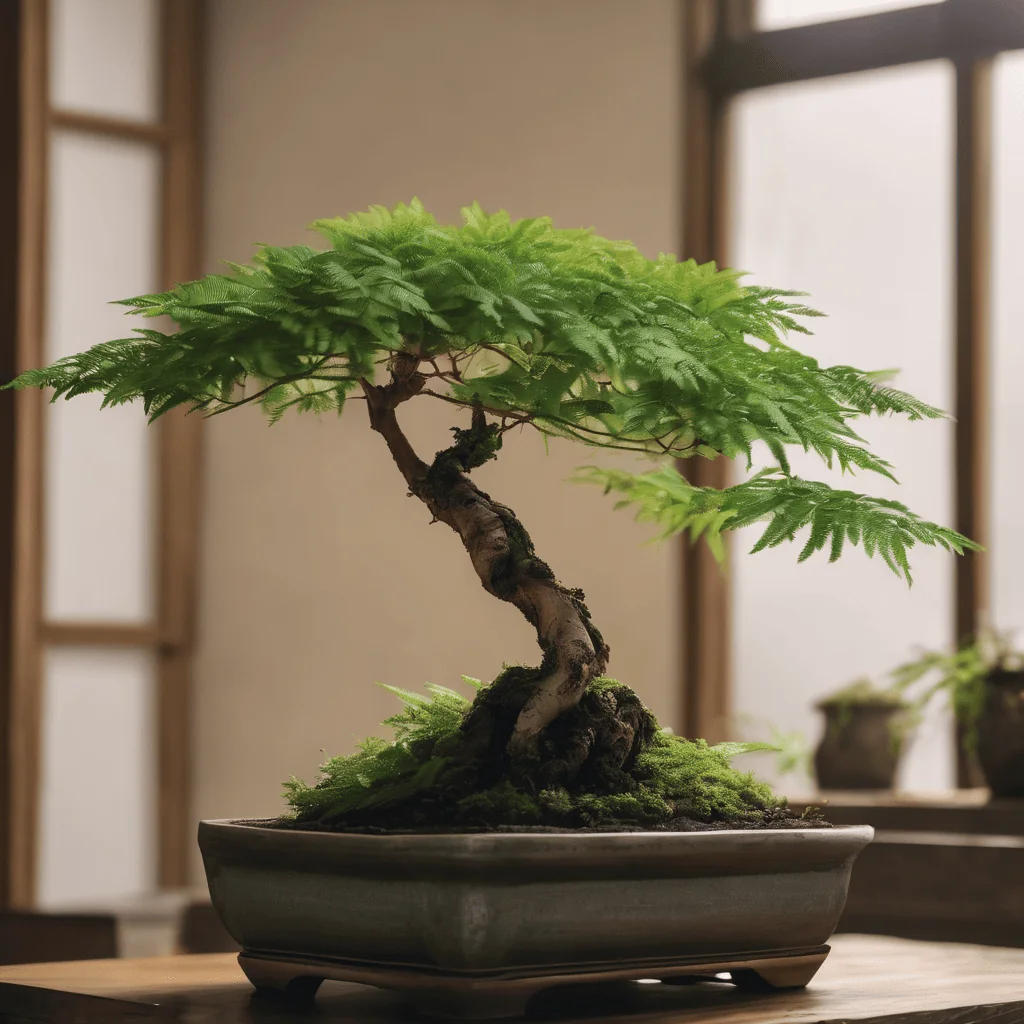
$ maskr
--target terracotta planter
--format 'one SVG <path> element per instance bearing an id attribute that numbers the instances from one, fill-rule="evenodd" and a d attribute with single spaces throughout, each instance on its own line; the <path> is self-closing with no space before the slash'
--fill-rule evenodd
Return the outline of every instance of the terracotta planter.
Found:
<path id="1" fill-rule="evenodd" d="M 993 798 L 1024 798 L 1024 672 L 995 671 L 988 677 L 986 689 L 986 704 L 977 725 L 978 736 L 977 755 Z"/>
<path id="2" fill-rule="evenodd" d="M 255 987 L 309 997 L 326 977 L 407 991 L 419 1008 L 433 1014 L 480 1019 L 521 1015 L 530 996 L 547 987 L 594 980 L 671 979 L 729 973 L 736 984 L 800 988 L 808 983 L 829 950 L 825 944 L 843 911 L 853 860 L 874 834 L 870 827 L 663 833 L 581 833 L 362 835 L 271 829 L 252 822 L 201 822 L 199 836 L 213 904 L 230 934 L 244 948 L 239 961 Z"/>
<path id="3" fill-rule="evenodd" d="M 819 790 L 883 790 L 893 788 L 905 734 L 900 721 L 906 713 L 902 706 L 884 703 L 842 704 L 825 703 L 818 706 L 825 717 L 825 731 L 814 757 L 815 771 Z"/>

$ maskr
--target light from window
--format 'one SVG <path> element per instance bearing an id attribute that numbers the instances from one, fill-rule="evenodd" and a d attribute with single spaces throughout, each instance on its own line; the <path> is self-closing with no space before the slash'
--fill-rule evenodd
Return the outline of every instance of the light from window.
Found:
<path id="1" fill-rule="evenodd" d="M 60 647 L 46 650 L 43 665 L 43 694 L 38 899 L 43 908 L 59 908 L 91 901 L 102 902 L 152 892 L 156 885 L 156 820 L 157 766 L 155 753 L 157 680 L 155 654 L 136 648 Z"/>
<path id="2" fill-rule="evenodd" d="M 51 101 L 56 109 L 147 122 L 158 119 L 159 97 L 159 6 L 156 0 L 52 0 L 50 7 L 51 35 Z"/>
<path id="3" fill-rule="evenodd" d="M 950 64 L 937 62 L 758 90 L 737 99 L 734 231 L 728 251 L 732 265 L 755 271 L 752 282 L 808 291 L 808 302 L 829 315 L 810 324 L 814 337 L 795 336 L 794 343 L 826 365 L 847 364 L 869 369 L 900 368 L 897 385 L 946 410 L 953 402 L 952 254 L 954 78 Z M 817 741 L 822 724 L 812 705 L 825 694 L 864 674 L 878 678 L 922 647 L 943 646 L 951 637 L 954 568 L 951 556 L 937 549 L 914 548 L 911 558 L 916 583 L 910 590 L 878 561 L 851 547 L 835 565 L 823 553 L 798 566 L 796 549 L 787 546 L 747 556 L 761 529 L 748 527 L 737 536 L 730 570 L 734 588 L 734 705 L 738 714 Z M 893 462 L 901 488 L 872 473 L 846 477 L 798 451 L 792 467 L 800 475 L 902 501 L 924 517 L 947 524 L 953 520 L 953 423 L 947 419 L 919 422 L 875 417 L 856 427 L 878 453 Z M 952 728 L 937 718 L 924 723 L 905 759 L 902 784 L 910 790 L 945 790 L 953 780 Z M 800 781 L 785 779 L 783 791 L 799 792 Z M 772 758 L 756 769 L 771 774 Z M 771 463 L 765 452 L 755 468 Z"/>
<path id="4" fill-rule="evenodd" d="M 943 0 L 761 0 L 757 5 L 756 27 L 762 30 L 785 28 L 814 23 L 823 22 L 934 3 Z"/>
<path id="5" fill-rule="evenodd" d="M 154 610 L 154 432 L 147 430 L 145 412 L 138 403 L 101 411 L 99 395 L 47 406 L 45 474 L 44 609 L 50 621 L 103 621 L 141 624 L 150 620 Z M 46 360 L 62 357 L 109 339 L 128 336 L 136 325 L 125 317 L 123 308 L 107 300 L 150 292 L 158 285 L 160 157 L 154 146 L 64 130 L 54 133 L 50 157 Z"/>
<path id="6" fill-rule="evenodd" d="M 1000 630 L 1017 630 L 1016 641 L 1024 642 L 1024 537 L 1019 525 L 1024 489 L 1021 472 L 1020 438 L 1024 435 L 1024 405 L 1020 397 L 1020 382 L 1024 373 L 1024 291 L 1021 287 L 1024 267 L 1024 141 L 1024 53 L 1007 53 L 996 60 L 993 76 L 993 172 L 992 222 L 993 238 L 992 269 L 992 478 L 990 559 L 992 591 L 991 625 Z"/>

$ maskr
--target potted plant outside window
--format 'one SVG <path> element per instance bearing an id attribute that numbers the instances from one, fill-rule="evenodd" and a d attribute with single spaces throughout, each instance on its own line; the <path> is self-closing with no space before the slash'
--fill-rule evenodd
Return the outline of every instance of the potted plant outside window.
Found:
<path id="1" fill-rule="evenodd" d="M 865 677 L 822 699 L 817 705 L 825 720 L 825 728 L 814 757 L 815 773 L 819 790 L 871 790 L 892 788 L 906 738 L 913 721 L 908 703 L 897 689 L 880 689 Z"/>
<path id="2" fill-rule="evenodd" d="M 976 756 L 994 798 L 1024 799 L 1024 654 L 1014 648 L 1008 635 L 985 631 L 954 652 L 931 651 L 895 670 L 893 676 L 895 687 L 912 694 L 916 683 L 928 681 L 914 698 L 915 706 L 922 708 L 931 700 L 945 696 L 961 728 L 962 745 L 967 755 Z"/>
<path id="3" fill-rule="evenodd" d="M 799 558 L 858 544 L 910 582 L 908 551 L 919 542 L 961 552 L 971 542 L 900 505 L 793 476 L 786 451 L 796 445 L 845 470 L 891 475 L 891 467 L 857 437 L 856 418 L 878 413 L 935 418 L 939 411 L 850 366 L 824 367 L 783 340 L 811 313 L 789 292 L 742 286 L 736 273 L 667 256 L 648 261 L 631 244 L 468 207 L 461 227 L 441 226 L 417 203 L 315 223 L 328 248 L 262 246 L 253 264 L 124 302 L 135 314 L 170 318 L 176 333 L 147 328 L 20 376 L 14 386 L 53 388 L 54 399 L 99 391 L 108 405 L 140 400 L 153 420 L 177 406 L 215 415 L 258 402 L 273 421 L 289 410 L 362 416 L 396 469 L 396 491 L 424 504 L 424 519 L 452 530 L 408 539 L 411 560 L 420 543 L 462 544 L 486 594 L 513 606 L 536 629 L 540 664 L 508 667 L 469 703 L 444 688 L 406 699 L 392 742 L 370 741 L 351 756 L 329 759 L 317 784 L 289 783 L 290 816 L 271 822 L 203 822 L 199 834 L 212 896 L 256 986 L 312 990 L 324 976 L 408 989 L 431 1011 L 484 1016 L 518 1013 L 529 994 L 546 985 L 589 978 L 661 977 L 728 972 L 739 983 L 805 985 L 822 959 L 844 901 L 852 861 L 871 831 L 797 818 L 770 789 L 728 763 L 743 746 L 711 746 L 664 732 L 634 691 L 606 676 L 611 651 L 580 590 L 560 581 L 504 498 L 484 492 L 471 476 L 522 429 L 662 461 L 661 467 L 637 474 L 588 465 L 577 478 L 616 493 L 665 536 L 685 532 L 722 557 L 724 532 L 763 521 L 755 552 L 809 532 Z M 765 444 L 779 465 L 723 490 L 692 486 L 674 468 L 680 458 L 750 458 L 755 441 Z M 453 444 L 427 458 L 402 428 L 401 407 L 413 401 L 443 404 L 453 412 Z"/>

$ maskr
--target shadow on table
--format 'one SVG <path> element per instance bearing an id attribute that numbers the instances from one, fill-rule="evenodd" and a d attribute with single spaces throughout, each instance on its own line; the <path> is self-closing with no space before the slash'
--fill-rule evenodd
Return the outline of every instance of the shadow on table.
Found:
<path id="1" fill-rule="evenodd" d="M 539 993 L 530 1002 L 525 1021 L 564 1021 L 568 1024 L 626 1018 L 649 1022 L 662 1019 L 675 1021 L 704 1019 L 709 1012 L 716 1015 L 765 1005 L 784 993 L 755 993 L 741 991 L 729 982 L 710 982 L 698 979 L 679 984 L 621 982 L 555 987 Z M 238 1007 L 238 1015 L 214 1017 L 232 1024 L 285 1024 L 292 1021 L 315 1020 L 336 1022 L 340 1024 L 410 1024 L 413 1020 L 430 1020 L 417 1014 L 409 1000 L 401 995 L 328 980 L 323 984 L 314 1000 L 304 1005 L 269 994 L 251 994 L 245 1008 Z M 201 1019 L 190 1015 L 189 1022 Z M 795 993 L 785 993 L 791 1000 Z M 462 1018 L 468 1024 L 477 1022 Z"/>

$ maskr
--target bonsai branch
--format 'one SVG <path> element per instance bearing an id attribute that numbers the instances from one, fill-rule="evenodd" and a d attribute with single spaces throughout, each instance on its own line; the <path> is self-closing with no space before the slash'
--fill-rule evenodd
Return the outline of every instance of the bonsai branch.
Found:
<path id="1" fill-rule="evenodd" d="M 330 383 L 355 383 L 361 379 L 344 374 L 319 373 L 324 369 L 330 370 L 335 367 L 347 369 L 344 363 L 330 363 L 335 358 L 332 353 L 321 358 L 306 370 L 276 378 L 258 390 L 239 399 L 232 399 L 212 395 L 197 401 L 194 408 L 205 411 L 212 403 L 216 403 L 216 408 L 211 412 L 204 413 L 208 418 L 261 400 L 279 387 L 308 380 Z M 241 383 L 244 389 L 245 380 L 243 376 Z"/>
<path id="2" fill-rule="evenodd" d="M 696 439 L 684 445 L 670 443 L 666 444 L 664 439 L 678 433 L 675 429 L 666 431 L 660 435 L 642 439 L 624 439 L 612 432 L 601 430 L 551 415 L 545 415 L 544 420 L 560 428 L 560 432 L 549 432 L 553 436 L 563 436 L 585 443 L 590 446 L 649 455 L 652 451 L 651 445 L 657 445 L 657 453 L 681 456 L 707 444 L 703 440 Z M 483 405 L 483 411 L 502 420 L 502 430 L 529 424 L 537 425 L 538 416 L 534 413 L 518 413 L 512 410 Z M 462 408 L 475 408 L 462 399 L 426 388 L 421 393 L 425 396 Z M 429 373 L 424 379 L 432 379 L 437 375 Z"/>

